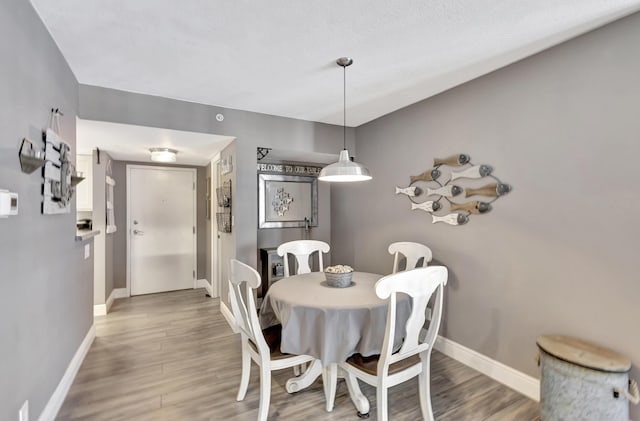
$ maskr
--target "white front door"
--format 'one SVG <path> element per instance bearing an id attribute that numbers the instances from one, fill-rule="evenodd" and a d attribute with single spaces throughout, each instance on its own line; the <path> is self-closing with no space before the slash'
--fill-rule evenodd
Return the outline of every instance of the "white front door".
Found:
<path id="1" fill-rule="evenodd" d="M 193 288 L 195 281 L 196 259 L 196 228 L 195 193 L 196 169 L 134 166 L 128 166 L 128 209 L 129 267 L 131 295 L 135 295 Z"/>

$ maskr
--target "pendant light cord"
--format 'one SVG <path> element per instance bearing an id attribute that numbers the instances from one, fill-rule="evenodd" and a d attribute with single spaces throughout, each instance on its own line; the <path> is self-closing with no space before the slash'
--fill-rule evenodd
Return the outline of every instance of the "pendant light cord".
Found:
<path id="1" fill-rule="evenodd" d="M 346 66 L 343 66 L 343 149 L 346 150 L 346 96 Z"/>

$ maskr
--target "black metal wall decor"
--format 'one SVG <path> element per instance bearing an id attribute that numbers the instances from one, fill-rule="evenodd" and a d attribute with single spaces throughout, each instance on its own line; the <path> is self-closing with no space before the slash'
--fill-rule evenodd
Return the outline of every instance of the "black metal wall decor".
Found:
<path id="1" fill-rule="evenodd" d="M 28 149 L 23 148 L 28 141 L 23 141 L 19 154 L 23 171 L 28 172 L 32 170 L 35 165 L 24 165 L 28 162 L 43 165 L 42 171 L 44 181 L 42 191 L 43 198 L 42 209 L 42 214 L 63 214 L 70 213 L 71 207 L 71 202 L 75 192 L 75 186 L 85 178 L 78 175 L 75 166 L 72 162 L 71 146 L 58 134 L 60 130 L 59 117 L 65 115 L 57 108 L 52 108 L 48 128 L 43 132 L 44 150 L 34 149 L 32 144 Z M 34 162 L 41 159 L 42 163 Z M 30 157 L 39 159 L 27 159 Z"/>
<path id="2" fill-rule="evenodd" d="M 472 214 L 483 214 L 489 212 L 492 208 L 492 203 L 511 191 L 511 186 L 503 182 L 493 174 L 493 168 L 488 165 L 474 165 L 469 155 L 465 154 L 458 154 L 442 159 L 435 158 L 433 167 L 418 175 L 410 177 L 410 183 L 408 187 L 395 187 L 395 193 L 406 196 L 411 202 L 411 210 L 420 210 L 430 213 L 433 223 L 441 222 L 452 225 L 462 225 L 468 222 Z M 469 180 L 483 180 L 487 178 L 486 182 L 466 187 L 462 184 L 468 184 Z M 488 199 L 466 201 L 462 200 L 474 196 L 482 196 Z M 423 194 L 428 197 L 432 197 L 434 200 L 416 201 Z M 448 175 L 448 181 L 440 181 Z"/>
<path id="3" fill-rule="evenodd" d="M 232 195 L 231 180 L 222 183 L 222 187 L 217 187 L 216 190 L 217 204 L 219 208 L 223 208 L 222 212 L 216 212 L 216 218 L 218 231 L 224 233 L 231 233 L 232 227 L 231 199 Z"/>
<path id="4" fill-rule="evenodd" d="M 268 155 L 272 148 L 261 147 L 257 147 L 257 161 L 261 161 L 263 159 Z"/>

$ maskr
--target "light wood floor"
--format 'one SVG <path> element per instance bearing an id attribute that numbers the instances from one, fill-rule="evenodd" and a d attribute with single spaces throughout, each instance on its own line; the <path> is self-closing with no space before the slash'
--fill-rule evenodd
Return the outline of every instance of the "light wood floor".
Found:
<path id="1" fill-rule="evenodd" d="M 240 354 L 239 338 L 232 332 L 218 309 L 218 300 L 207 298 L 201 289 L 152 295 L 116 300 L 109 314 L 96 320 L 97 336 L 82 366 L 58 415 L 58 420 L 255 420 L 257 415 L 259 374 L 254 364 L 248 393 L 244 401 L 236 402 L 235 398 L 240 378 Z M 538 420 L 538 406 L 535 402 L 435 351 L 432 358 L 432 399 L 436 420 Z M 284 384 L 292 375 L 291 369 L 274 372 L 269 420 L 358 420 L 343 380 L 339 381 L 334 412 L 328 414 L 324 409 L 324 397 L 320 379 L 308 389 L 293 395 L 286 394 Z M 390 420 L 421 420 L 416 379 L 390 389 Z M 363 384 L 362 389 L 371 402 L 371 419 L 376 420 L 375 389 Z"/>

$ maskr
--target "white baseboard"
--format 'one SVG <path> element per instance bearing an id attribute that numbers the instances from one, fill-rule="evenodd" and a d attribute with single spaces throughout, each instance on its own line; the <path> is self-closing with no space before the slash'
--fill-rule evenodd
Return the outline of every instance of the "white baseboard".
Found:
<path id="1" fill-rule="evenodd" d="M 124 288 L 114 288 L 111 292 L 105 304 L 94 305 L 94 317 L 98 316 L 102 316 L 106 315 L 109 311 L 115 299 L 129 297 L 128 289 Z"/>
<path id="2" fill-rule="evenodd" d="M 211 285 L 208 281 L 207 279 L 198 279 L 196 283 L 196 288 L 205 288 L 210 297 L 214 297 L 213 292 L 212 286 Z"/>
<path id="3" fill-rule="evenodd" d="M 112 290 L 109 296 L 106 301 L 105 306 L 106 304 L 106 313 L 108 313 L 113 303 L 114 299 L 114 290 Z"/>
<path id="4" fill-rule="evenodd" d="M 86 335 L 69 364 L 63 376 L 38 419 L 38 421 L 53 421 L 56 417 L 65 399 L 79 369 L 95 337 L 95 326 L 92 325 Z"/>
<path id="5" fill-rule="evenodd" d="M 503 364 L 486 356 L 464 346 L 439 335 L 433 348 L 446 355 L 472 368 L 507 386 L 536 401 L 539 401 L 540 389 L 539 380 Z"/>
<path id="6" fill-rule="evenodd" d="M 127 288 L 116 288 L 112 290 L 111 296 L 113 296 L 113 299 L 126 298 L 130 296 L 128 291 Z"/>
<path id="7" fill-rule="evenodd" d="M 105 316 L 107 313 L 106 304 L 96 304 L 98 305 L 94 305 L 94 317 L 101 316 Z"/>
<path id="8" fill-rule="evenodd" d="M 232 312 L 231 311 L 223 301 L 220 301 L 220 310 L 222 314 L 231 328 L 234 333 L 239 333 L 237 326 L 236 327 L 235 319 Z"/>

